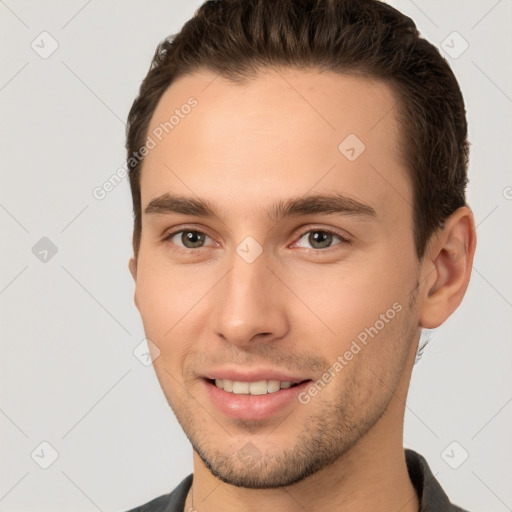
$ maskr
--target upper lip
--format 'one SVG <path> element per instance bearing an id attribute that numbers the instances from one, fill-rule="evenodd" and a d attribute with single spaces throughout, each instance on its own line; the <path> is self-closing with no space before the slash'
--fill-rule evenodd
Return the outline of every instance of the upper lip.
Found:
<path id="1" fill-rule="evenodd" d="M 301 376 L 284 372 L 282 370 L 268 369 L 258 369 L 250 370 L 246 369 L 242 370 L 234 369 L 216 369 L 204 373 L 204 378 L 213 380 L 218 379 L 227 379 L 235 381 L 248 382 L 254 382 L 266 380 L 273 380 L 283 382 L 299 383 L 310 379 L 307 377 Z"/>

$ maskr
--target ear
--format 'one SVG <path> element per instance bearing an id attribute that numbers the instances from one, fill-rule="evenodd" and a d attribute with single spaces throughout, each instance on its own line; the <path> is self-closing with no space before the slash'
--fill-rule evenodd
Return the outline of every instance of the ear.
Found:
<path id="1" fill-rule="evenodd" d="M 457 209 L 445 222 L 444 227 L 434 234 L 431 241 L 428 245 L 422 264 L 421 290 L 422 300 L 420 315 L 420 325 L 425 328 L 432 329 L 442 324 L 459 306 L 466 291 L 470 280 L 473 259 L 476 246 L 476 234 L 473 214 L 469 207 L 465 206 Z"/>
<path id="2" fill-rule="evenodd" d="M 136 284 L 137 272 L 137 261 L 133 256 L 129 261 L 128 267 L 131 274 L 135 282 L 134 302 L 136 307 L 140 311 L 138 302 L 137 297 L 137 288 Z"/>
<path id="3" fill-rule="evenodd" d="M 129 270 L 134 280 L 136 281 L 137 267 L 137 262 L 135 258 L 133 257 L 131 258 L 130 258 L 128 266 L 129 268 Z"/>

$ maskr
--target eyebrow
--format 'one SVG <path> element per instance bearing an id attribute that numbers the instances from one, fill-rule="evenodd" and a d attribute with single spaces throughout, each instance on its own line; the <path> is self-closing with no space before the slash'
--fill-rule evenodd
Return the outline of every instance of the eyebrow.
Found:
<path id="1" fill-rule="evenodd" d="M 377 217 L 377 213 L 373 207 L 346 196 L 335 193 L 333 194 L 320 194 L 282 200 L 272 205 L 267 214 L 270 219 L 276 221 L 286 217 L 291 217 L 315 214 L 339 214 L 351 216 L 372 217 Z M 197 198 L 165 193 L 149 202 L 144 211 L 147 214 L 179 214 L 202 217 L 222 218 L 213 204 L 206 200 Z"/>

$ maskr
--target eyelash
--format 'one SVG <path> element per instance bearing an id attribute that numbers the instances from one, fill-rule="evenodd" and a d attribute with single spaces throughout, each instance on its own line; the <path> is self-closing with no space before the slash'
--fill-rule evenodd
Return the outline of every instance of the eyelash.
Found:
<path id="1" fill-rule="evenodd" d="M 312 248 L 308 250 L 316 252 L 327 252 L 333 249 L 338 245 L 342 245 L 351 244 L 350 240 L 346 237 L 342 235 L 337 231 L 331 229 L 319 227 L 310 227 L 299 234 L 296 243 L 307 234 L 313 232 L 318 232 L 330 235 L 337 237 L 341 241 L 337 244 L 335 244 L 330 247 L 323 249 L 316 249 Z"/>
<path id="2" fill-rule="evenodd" d="M 306 248 L 306 249 L 317 253 L 324 252 L 328 252 L 338 245 L 344 245 L 352 243 L 349 239 L 343 236 L 338 232 L 331 229 L 319 227 L 308 228 L 308 229 L 301 232 L 297 237 L 296 243 L 307 234 L 313 232 L 319 232 L 337 237 L 340 241 L 339 243 L 327 248 L 323 249 Z M 175 231 L 164 236 L 161 242 L 170 242 L 172 238 L 178 234 L 185 232 L 192 232 L 202 234 L 212 239 L 209 234 L 194 227 L 189 227 L 185 226 L 179 230 Z M 193 249 L 175 246 L 174 250 L 187 255 L 208 247 L 191 248 Z"/>

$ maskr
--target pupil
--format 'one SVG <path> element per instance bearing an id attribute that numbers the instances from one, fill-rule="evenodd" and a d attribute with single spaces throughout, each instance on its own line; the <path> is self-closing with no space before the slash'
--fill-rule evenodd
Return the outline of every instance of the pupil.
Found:
<path id="1" fill-rule="evenodd" d="M 204 234 L 199 233 L 194 231 L 184 232 L 182 236 L 182 241 L 186 248 L 193 248 L 200 247 L 204 239 Z"/>
<path id="2" fill-rule="evenodd" d="M 329 246 L 332 240 L 332 235 L 328 233 L 320 231 L 315 231 L 310 234 L 309 241 L 314 248 L 316 244 L 320 244 L 321 247 L 324 248 Z"/>

